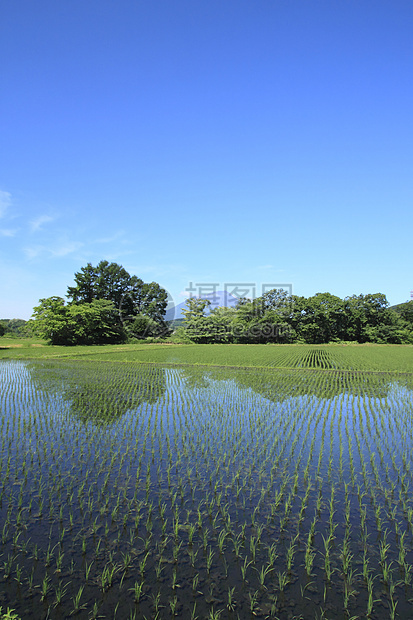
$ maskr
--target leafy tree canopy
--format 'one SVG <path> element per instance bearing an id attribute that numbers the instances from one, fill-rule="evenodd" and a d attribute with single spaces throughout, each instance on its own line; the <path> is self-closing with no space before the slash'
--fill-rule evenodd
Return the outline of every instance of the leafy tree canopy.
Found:
<path id="1" fill-rule="evenodd" d="M 413 325 L 413 300 L 411 300 L 411 301 L 400 304 L 399 305 L 395 307 L 395 311 L 399 313 L 404 320 Z"/>
<path id="2" fill-rule="evenodd" d="M 96 299 L 104 299 L 112 302 L 118 310 L 120 318 L 126 329 L 133 324 L 138 315 L 144 315 L 149 317 L 165 330 L 164 316 L 167 304 L 167 293 L 157 282 L 145 283 L 136 276 L 132 276 L 120 265 L 103 260 L 94 268 L 90 262 L 74 275 L 76 286 L 68 287 L 67 296 L 72 303 L 89 303 Z M 154 335 L 152 331 L 146 335 Z"/>
<path id="3" fill-rule="evenodd" d="M 144 285 L 143 281 L 135 276 L 131 276 L 122 266 L 115 263 L 103 260 L 94 268 L 90 262 L 74 275 L 75 286 L 68 288 L 67 298 L 76 303 L 89 303 L 96 299 L 105 299 L 111 301 L 119 308 L 125 298 L 129 296 L 133 296 L 138 289 Z"/>
<path id="4" fill-rule="evenodd" d="M 8 337 L 19 337 L 19 338 L 28 336 L 26 327 L 27 325 L 27 321 L 20 319 L 0 319 L 0 332 L 1 334 L 1 326 L 4 330 L 4 334 Z"/>
<path id="5" fill-rule="evenodd" d="M 242 342 L 246 343 L 291 342 L 305 342 L 311 344 L 344 341 L 391 343 L 413 343 L 412 307 L 408 305 L 399 309 L 399 314 L 390 309 L 386 297 L 381 293 L 354 296 L 343 299 L 329 293 L 320 293 L 308 298 L 291 295 L 282 290 L 275 289 L 254 300 L 240 299 L 235 309 L 228 310 L 218 309 L 205 316 L 204 312 L 208 304 L 207 300 L 193 298 L 187 301 L 188 308 L 184 311 L 185 319 L 183 326 L 186 336 L 195 342 Z"/>
<path id="6" fill-rule="evenodd" d="M 61 297 L 51 297 L 40 300 L 39 306 L 34 308 L 32 321 L 33 329 L 37 335 L 56 345 L 94 344 L 113 343 L 125 340 L 126 335 L 119 322 L 117 311 L 112 301 L 94 299 L 91 303 L 78 304 L 74 303 L 67 305 Z"/>
<path id="7" fill-rule="evenodd" d="M 167 302 L 167 292 L 155 282 L 145 283 L 139 278 L 131 275 L 120 265 L 103 260 L 95 268 L 90 262 L 74 275 L 75 286 L 69 286 L 67 296 L 69 300 L 68 305 L 61 297 L 52 297 L 40 300 L 39 305 L 35 307 L 30 325 L 36 334 L 55 344 L 98 344 L 124 341 L 128 337 L 137 337 L 156 336 L 165 333 L 167 329 L 164 319 Z"/>

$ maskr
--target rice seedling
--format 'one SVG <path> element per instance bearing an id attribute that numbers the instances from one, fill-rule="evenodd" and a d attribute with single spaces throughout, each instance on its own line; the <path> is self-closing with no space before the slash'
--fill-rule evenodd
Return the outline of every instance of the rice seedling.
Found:
<path id="1" fill-rule="evenodd" d="M 62 617 L 86 612 L 90 617 L 111 615 L 118 606 L 118 616 L 150 618 L 181 614 L 180 597 L 189 598 L 188 614 L 195 618 L 224 613 L 219 605 L 242 619 L 253 614 L 285 617 L 288 586 L 297 593 L 293 615 L 306 617 L 318 614 L 315 591 L 324 602 L 340 598 L 349 614 L 371 617 L 380 611 L 372 583 L 381 583 L 387 593 L 385 617 L 409 617 L 411 608 L 413 509 L 410 505 L 413 403 L 410 378 L 315 369 L 238 371 L 229 369 L 166 368 L 108 361 L 97 364 L 88 360 L 3 362 L 0 401 L 0 457 L 1 571 L 0 592 L 7 596 L 7 584 L 20 589 L 13 606 L 24 612 L 29 594 L 38 605 L 58 605 Z M 291 349 L 291 359 L 317 359 L 306 347 Z M 217 591 L 211 595 L 212 606 L 203 599 L 212 583 Z M 89 600 L 96 601 L 90 610 L 82 609 Z"/>
<path id="2" fill-rule="evenodd" d="M 45 576 L 42 581 L 40 586 L 41 592 L 41 596 L 40 600 L 42 601 L 46 599 L 50 589 L 50 583 L 51 581 L 48 575 L 45 575 Z"/>
<path id="3" fill-rule="evenodd" d="M 253 563 L 252 561 L 248 562 L 247 561 L 247 557 L 245 557 L 244 560 L 243 564 L 240 565 L 241 572 L 243 581 L 245 582 L 246 580 L 246 575 L 248 567 Z"/>
<path id="4" fill-rule="evenodd" d="M 285 588 L 288 584 L 290 581 L 290 579 L 287 573 L 285 572 L 278 571 L 277 574 L 277 581 L 276 585 L 278 588 L 280 592 L 284 592 Z"/>
<path id="5" fill-rule="evenodd" d="M 296 537 L 291 539 L 290 542 L 287 552 L 286 561 L 287 569 L 289 572 L 291 571 L 295 553 L 296 548 L 296 544 L 295 544 L 298 537 L 298 534 Z"/>
<path id="6" fill-rule="evenodd" d="M 208 551 L 206 558 L 207 572 L 210 573 L 211 568 L 214 555 L 214 553 L 211 548 Z"/>
<path id="7" fill-rule="evenodd" d="M 133 588 L 129 588 L 134 594 L 134 600 L 137 605 L 141 601 L 144 583 L 143 584 L 143 580 L 141 583 L 135 582 Z"/>
<path id="8" fill-rule="evenodd" d="M 313 565 L 316 555 L 314 551 L 311 546 L 311 545 L 307 544 L 306 546 L 305 553 L 305 567 L 307 575 L 307 576 L 311 577 Z"/>
<path id="9" fill-rule="evenodd" d="M 72 598 L 73 603 L 73 607 L 72 614 L 74 614 L 78 613 L 81 609 L 85 609 L 87 605 L 80 605 L 80 600 L 82 596 L 84 590 L 84 586 L 80 586 L 78 591 L 76 595 Z"/>

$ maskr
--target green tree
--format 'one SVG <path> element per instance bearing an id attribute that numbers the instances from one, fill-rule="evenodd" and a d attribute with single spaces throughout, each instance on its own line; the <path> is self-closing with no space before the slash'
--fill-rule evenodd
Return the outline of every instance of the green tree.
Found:
<path id="1" fill-rule="evenodd" d="M 235 308 L 218 307 L 211 310 L 210 315 L 206 317 L 207 321 L 207 326 L 212 339 L 212 341 L 222 343 L 234 342 L 234 333 L 233 329 L 235 313 L 236 313 Z"/>
<path id="2" fill-rule="evenodd" d="M 405 321 L 412 327 L 413 327 L 413 299 L 412 301 L 406 302 L 402 304 L 399 304 L 395 309 L 395 310 L 402 318 Z"/>
<path id="3" fill-rule="evenodd" d="M 0 324 L 4 327 L 5 331 L 5 335 L 15 337 L 23 337 L 27 336 L 26 327 L 27 321 L 20 319 L 0 319 Z"/>
<path id="4" fill-rule="evenodd" d="M 3 324 L 1 322 L 0 325 L 0 337 L 4 335 L 5 333 L 5 328 Z"/>
<path id="5" fill-rule="evenodd" d="M 140 339 L 165 335 L 166 325 L 161 324 L 149 316 L 141 313 L 133 317 L 133 320 L 128 324 L 127 331 L 129 336 Z"/>
<path id="6" fill-rule="evenodd" d="M 371 341 L 372 333 L 371 329 L 383 325 L 391 324 L 393 319 L 392 312 L 388 307 L 389 305 L 385 295 L 381 293 L 365 294 L 360 294 L 345 298 L 345 305 L 347 317 L 347 335 L 349 340 L 355 340 L 361 343 Z"/>
<path id="7" fill-rule="evenodd" d="M 95 299 L 105 299 L 113 302 L 118 309 L 122 303 L 126 303 L 126 299 L 133 298 L 135 294 L 143 285 L 143 281 L 135 276 L 131 276 L 122 266 L 115 263 L 110 263 L 106 260 L 101 260 L 95 268 L 89 263 L 74 275 L 75 286 L 68 288 L 67 296 L 69 300 L 75 303 L 90 303 Z"/>
<path id="8" fill-rule="evenodd" d="M 186 302 L 187 308 L 182 310 L 184 317 L 184 321 L 183 325 L 186 336 L 190 338 L 193 341 L 199 343 L 206 343 L 212 341 L 212 334 L 208 317 L 205 316 L 205 311 L 211 304 L 210 300 L 202 299 L 191 297 Z"/>
<path id="9" fill-rule="evenodd" d="M 233 332 L 236 342 L 253 343 L 261 343 L 272 342 L 276 343 L 291 342 L 294 337 L 294 330 L 290 327 L 291 305 L 292 298 L 282 289 L 272 289 L 254 300 L 240 299 L 236 308 L 236 315 L 233 320 Z"/>
<path id="10" fill-rule="evenodd" d="M 161 324 L 163 323 L 166 309 L 168 296 L 166 290 L 162 288 L 159 284 L 155 282 L 149 283 L 142 283 L 142 285 L 134 285 L 131 297 L 132 301 L 132 310 L 134 315 L 142 314 L 147 316 Z"/>
<path id="11" fill-rule="evenodd" d="M 122 326 L 119 322 L 119 314 L 113 302 L 105 299 L 94 299 L 91 303 L 77 304 L 72 304 L 67 307 L 67 313 L 68 321 L 72 329 L 72 344 L 98 344 L 122 342 L 126 339 L 126 334 Z"/>
<path id="12" fill-rule="evenodd" d="M 413 344 L 413 332 L 405 327 L 403 320 L 396 316 L 396 321 L 392 324 L 384 324 L 373 327 L 367 327 L 365 330 L 365 334 L 368 342 L 372 342 L 380 344 Z"/>
<path id="13" fill-rule="evenodd" d="M 65 301 L 59 297 L 51 297 L 40 300 L 39 306 L 34 308 L 31 324 L 35 334 L 43 338 L 52 344 L 57 345 L 95 344 L 122 342 L 126 335 L 118 319 L 118 313 L 112 301 L 94 299 L 89 303 L 65 305 Z"/>
<path id="14" fill-rule="evenodd" d="M 164 319 L 167 303 L 167 292 L 155 282 L 145 283 L 136 276 L 132 276 L 120 265 L 103 260 L 94 268 L 90 262 L 74 275 L 75 286 L 69 287 L 67 295 L 70 301 L 77 304 L 90 303 L 94 300 L 105 300 L 113 302 L 118 312 L 118 321 L 131 335 L 135 335 L 138 323 L 142 324 L 138 317 L 142 315 L 149 317 L 152 321 L 146 321 L 149 331 L 139 331 L 140 336 L 166 333 L 168 330 Z"/>
<path id="15" fill-rule="evenodd" d="M 332 340 L 344 338 L 346 333 L 346 318 L 344 306 L 342 299 L 329 293 L 317 293 L 316 295 L 308 298 L 297 298 L 295 306 L 295 328 L 300 339 L 308 343 L 326 343 Z"/>
<path id="16" fill-rule="evenodd" d="M 275 311 L 283 315 L 288 313 L 291 302 L 291 296 L 283 289 L 271 289 L 262 295 L 259 299 L 263 308 L 264 312 L 271 311 Z"/>
<path id="17" fill-rule="evenodd" d="M 33 332 L 38 336 L 48 341 L 52 344 L 70 344 L 70 338 L 71 326 L 68 321 L 67 310 L 64 299 L 60 297 L 54 296 L 53 297 L 45 298 L 39 300 L 39 305 L 33 308 L 33 314 L 30 322 Z"/>

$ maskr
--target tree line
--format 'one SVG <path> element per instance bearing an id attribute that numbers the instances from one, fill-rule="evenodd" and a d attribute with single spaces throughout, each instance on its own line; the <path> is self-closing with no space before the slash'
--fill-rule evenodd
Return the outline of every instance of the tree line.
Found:
<path id="1" fill-rule="evenodd" d="M 240 299 L 235 308 L 210 308 L 211 302 L 205 299 L 191 298 L 187 300 L 187 308 L 183 311 L 185 319 L 180 330 L 185 337 L 194 342 L 201 343 L 302 343 L 317 344 L 342 341 L 403 344 L 413 343 L 413 302 L 401 304 L 394 309 L 390 308 L 385 295 L 381 293 L 355 295 L 342 299 L 329 293 L 320 293 L 308 298 L 288 294 L 282 289 L 274 289 L 253 300 L 245 298 Z"/>
<path id="2" fill-rule="evenodd" d="M 131 338 L 165 335 L 169 331 L 164 319 L 167 302 L 167 292 L 155 282 L 145 283 L 136 276 L 132 276 L 120 265 L 103 260 L 95 268 L 90 262 L 74 275 L 75 285 L 67 288 L 68 303 L 62 297 L 54 296 L 39 300 L 39 305 L 34 308 L 32 318 L 29 322 L 29 327 L 34 334 L 55 345 L 100 344 L 107 344 L 123 342 Z"/>
<path id="3" fill-rule="evenodd" d="M 0 319 L 0 336 L 14 337 L 16 338 L 20 337 L 24 337 L 27 335 L 26 328 L 27 321 L 20 319 Z"/>
<path id="4" fill-rule="evenodd" d="M 319 293 L 309 298 L 289 294 L 282 289 L 274 289 L 255 299 L 241 298 L 234 308 L 212 308 L 209 299 L 188 298 L 182 326 L 177 329 L 174 338 L 197 343 L 301 343 L 318 344 L 341 341 L 404 344 L 413 343 L 413 301 L 390 308 L 385 295 L 381 293 L 354 295 L 343 299 L 329 293 Z M 67 287 L 67 300 L 56 296 L 39 300 L 39 305 L 34 308 L 32 318 L 23 328 L 55 345 L 100 344 L 118 343 L 137 338 L 164 338 L 172 334 L 172 326 L 165 321 L 168 293 L 156 282 L 146 283 L 136 276 L 130 274 L 120 265 L 103 260 L 96 267 L 89 263 L 74 275 L 74 286 Z"/>

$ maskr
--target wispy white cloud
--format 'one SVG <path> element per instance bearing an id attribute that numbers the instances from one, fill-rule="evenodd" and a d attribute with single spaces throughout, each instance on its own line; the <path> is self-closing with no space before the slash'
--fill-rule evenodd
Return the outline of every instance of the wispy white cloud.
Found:
<path id="1" fill-rule="evenodd" d="M 45 223 L 46 224 L 52 222 L 55 218 L 51 216 L 47 215 L 41 215 L 36 218 L 30 222 L 30 226 L 31 232 L 36 232 L 42 229 Z"/>
<path id="2" fill-rule="evenodd" d="M 68 255 L 72 254 L 80 250 L 84 245 L 84 243 L 76 241 L 72 242 L 68 242 L 64 243 L 58 247 L 50 250 L 50 253 L 55 257 L 64 257 Z"/>
<path id="3" fill-rule="evenodd" d="M 168 264 L 141 264 L 133 267 L 127 270 L 134 273 L 138 275 L 146 275 L 151 274 L 151 276 L 157 278 L 167 276 L 172 274 L 175 276 L 184 274 L 185 275 L 187 274 L 187 270 L 186 266 L 178 263 L 172 263 Z"/>
<path id="4" fill-rule="evenodd" d="M 7 237 L 13 237 L 16 235 L 17 231 L 17 229 L 0 229 L 0 236 Z"/>
<path id="5" fill-rule="evenodd" d="M 46 248 L 42 246 L 30 246 L 32 247 L 28 247 L 24 248 L 24 253 L 28 259 L 34 259 L 36 258 L 45 252 Z"/>
<path id="6" fill-rule="evenodd" d="M 5 191 L 0 191 L 0 218 L 4 217 L 5 214 L 9 207 L 11 206 L 12 202 L 12 197 L 10 193 Z"/>
<path id="7" fill-rule="evenodd" d="M 61 241 L 53 245 L 35 245 L 24 248 L 24 252 L 27 258 L 31 260 L 41 257 L 52 258 L 61 258 L 66 257 L 79 251 L 84 245 L 84 243 L 76 241 Z"/>
<path id="8" fill-rule="evenodd" d="M 94 240 L 93 243 L 100 244 L 106 244 L 114 242 L 119 240 L 124 236 L 124 232 L 123 231 L 119 231 L 112 235 L 112 236 L 100 238 Z M 122 241 L 125 243 L 125 240 Z"/>
<path id="9" fill-rule="evenodd" d="M 272 271 L 275 273 L 284 273 L 285 271 L 285 269 L 280 268 L 276 268 L 274 265 L 270 264 L 266 264 L 262 265 L 259 265 L 253 269 L 257 270 L 270 271 Z"/>

